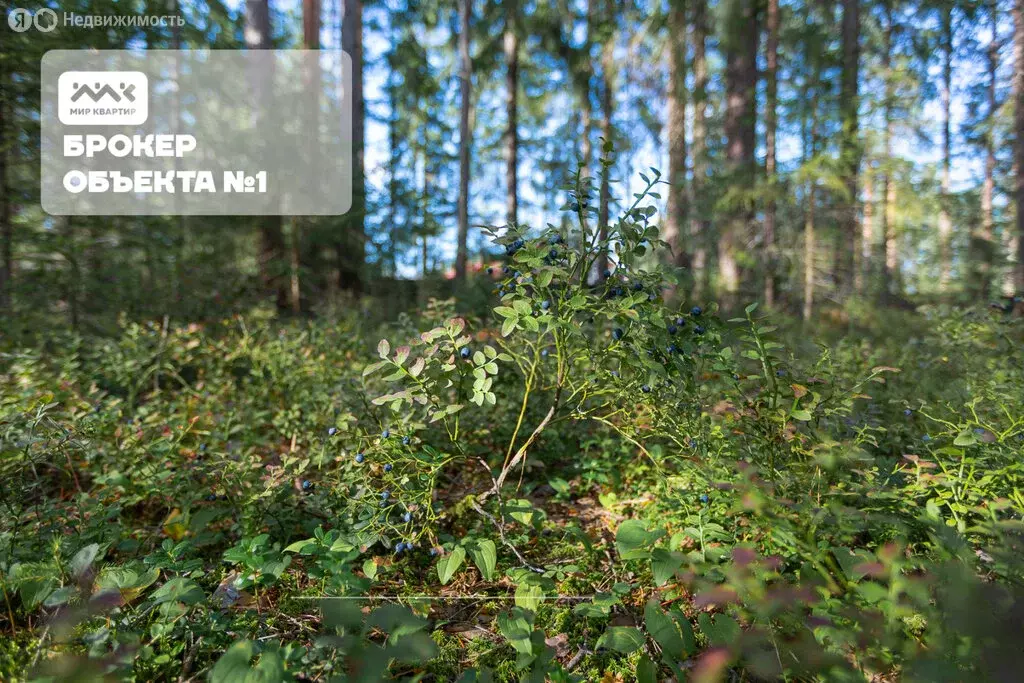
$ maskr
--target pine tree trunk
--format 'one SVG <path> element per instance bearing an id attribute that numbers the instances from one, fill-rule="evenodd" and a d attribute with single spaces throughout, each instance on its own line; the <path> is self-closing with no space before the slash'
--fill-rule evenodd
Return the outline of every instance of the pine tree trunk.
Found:
<path id="1" fill-rule="evenodd" d="M 939 291 L 944 292 L 948 289 L 951 273 L 951 249 L 952 225 L 949 211 L 951 172 L 952 137 L 951 132 L 951 101 L 953 42 L 952 8 L 947 6 L 944 12 L 942 21 L 943 47 L 942 86 L 940 96 L 943 114 L 942 168 L 940 200 L 939 231 L 939 258 L 940 264 Z"/>
<path id="2" fill-rule="evenodd" d="M 979 234 L 971 236 L 972 260 L 976 261 L 975 265 L 976 293 L 982 297 L 987 296 L 988 257 L 994 237 L 994 222 L 993 209 L 996 161 L 993 129 L 996 124 L 997 110 L 996 92 L 998 61 L 998 40 L 997 35 L 998 3 L 993 0 L 991 5 L 992 37 L 988 46 L 987 121 L 987 128 L 984 138 L 985 157 L 981 199 L 981 222 Z"/>
<path id="3" fill-rule="evenodd" d="M 847 294 L 854 278 L 856 244 L 858 231 L 857 209 L 858 175 L 861 159 L 858 116 L 859 96 L 858 92 L 859 78 L 860 47 L 859 0 L 842 0 L 842 48 L 843 54 L 841 78 L 841 114 L 842 120 L 841 159 L 843 176 L 847 192 L 846 205 L 841 216 L 840 257 L 837 272 L 838 287 L 840 296 Z"/>
<path id="4" fill-rule="evenodd" d="M 0 313 L 9 310 L 13 304 L 12 292 L 14 268 L 13 251 L 13 228 L 8 184 L 8 156 L 9 138 L 6 127 L 8 123 L 7 108 L 7 75 L 4 66 L 5 60 L 0 60 Z"/>
<path id="5" fill-rule="evenodd" d="M 687 215 L 686 184 L 687 151 L 686 144 L 686 47 L 685 43 L 686 27 L 685 0 L 670 0 L 668 20 L 668 101 L 667 124 L 669 180 L 667 203 L 667 212 L 664 239 L 670 245 L 673 265 L 686 268 L 689 263 L 683 238 Z"/>
<path id="6" fill-rule="evenodd" d="M 857 274 L 856 290 L 862 294 L 870 282 L 875 271 L 873 263 L 875 255 L 874 213 L 874 178 L 870 170 L 865 170 L 863 178 L 863 213 L 861 225 L 860 250 L 860 262 Z"/>
<path id="7" fill-rule="evenodd" d="M 707 210 L 708 202 L 706 195 L 707 151 L 706 141 L 707 129 L 706 117 L 708 76 L 706 58 L 707 22 L 707 0 L 692 0 L 693 10 L 692 50 L 693 54 L 694 89 L 693 142 L 692 149 L 693 159 L 692 198 L 690 238 L 692 253 L 692 279 L 694 286 L 694 298 L 699 298 L 707 288 L 708 272 L 708 241 L 711 228 Z"/>
<path id="8" fill-rule="evenodd" d="M 779 0 L 768 0 L 766 20 L 767 35 L 766 44 L 766 74 L 765 137 L 766 153 L 765 170 L 769 193 L 766 208 L 763 239 L 764 259 L 764 299 L 766 306 L 772 307 L 775 303 L 776 280 L 775 279 L 776 203 L 774 195 L 776 180 L 777 79 L 779 27 Z"/>
<path id="9" fill-rule="evenodd" d="M 602 86 L 600 94 L 601 117 L 600 130 L 605 145 L 612 141 L 613 91 L 614 45 L 613 35 L 609 35 L 602 46 L 601 58 Z M 598 227 L 600 244 L 604 245 L 607 241 L 610 210 L 610 177 L 611 169 L 609 163 L 604 163 L 606 157 L 602 152 L 599 185 Z M 609 266 L 607 250 L 603 248 L 596 264 L 599 279 Z M 612 0 L 605 3 L 610 15 L 605 19 L 610 22 L 615 21 L 611 11 L 614 6 Z"/>
<path id="10" fill-rule="evenodd" d="M 895 129 L 892 109 L 894 97 L 894 77 L 892 73 L 893 25 L 894 20 L 891 0 L 887 0 L 885 8 L 883 71 L 885 81 L 883 111 L 883 162 L 885 166 L 882 186 L 882 236 L 883 260 L 881 293 L 886 299 L 895 293 L 895 280 L 898 263 L 895 229 L 895 186 L 892 180 L 893 169 L 892 165 L 893 157 L 892 148 Z"/>
<path id="11" fill-rule="evenodd" d="M 506 114 L 507 120 L 504 144 L 504 151 L 506 166 L 506 220 L 509 225 L 517 223 L 518 207 L 518 114 L 517 110 L 518 96 L 519 44 L 516 22 L 517 1 L 513 0 L 505 0 L 504 52 L 506 63 Z"/>
<path id="12" fill-rule="evenodd" d="M 729 5 L 725 15 L 727 24 L 724 37 L 726 60 L 726 97 L 725 130 L 727 141 L 726 153 L 731 187 L 744 194 L 752 185 L 754 178 L 754 152 L 756 117 L 756 60 L 758 40 L 757 10 L 755 0 L 728 0 Z M 740 287 L 740 274 L 737 256 L 750 228 L 752 217 L 749 208 L 737 207 L 722 222 L 718 243 L 719 285 L 727 308 L 734 303 Z"/>
<path id="13" fill-rule="evenodd" d="M 336 254 L 338 273 L 338 285 L 341 290 L 359 294 L 363 288 L 362 275 L 365 259 L 365 232 L 366 198 L 364 160 L 364 140 L 365 110 L 363 96 L 363 47 L 362 43 L 363 5 L 362 0 L 343 0 L 344 6 L 341 30 L 341 48 L 350 56 L 352 65 L 351 101 L 352 129 L 352 206 L 345 219 L 345 234 L 336 246 Z"/>
<path id="14" fill-rule="evenodd" d="M 289 293 L 284 273 L 287 266 L 286 255 L 286 246 L 283 231 L 283 224 L 281 216 L 266 216 L 257 219 L 260 225 L 260 241 L 258 263 L 261 283 L 264 290 L 274 292 L 277 309 L 285 312 L 288 308 Z M 271 26 L 268 0 L 246 0 L 244 33 L 247 49 L 254 50 L 271 49 Z M 256 98 L 262 97 L 266 87 L 260 76 L 256 76 L 253 89 Z"/>
<path id="15" fill-rule="evenodd" d="M 1016 133 L 1014 151 L 1016 166 L 1015 191 L 1017 235 L 1015 274 L 1016 290 L 1018 294 L 1024 293 L 1024 0 L 1015 0 L 1013 7 L 1014 33 L 1014 66 L 1013 89 L 1015 112 L 1014 124 Z"/>
<path id="16" fill-rule="evenodd" d="M 459 189 L 457 207 L 458 230 L 455 275 L 457 281 L 465 280 L 467 268 L 469 220 L 468 215 L 469 197 L 470 152 L 472 141 L 470 124 L 472 67 L 470 53 L 470 24 L 472 11 L 471 0 L 458 0 L 459 24 L 458 49 L 459 53 L 460 101 L 459 181 Z"/>

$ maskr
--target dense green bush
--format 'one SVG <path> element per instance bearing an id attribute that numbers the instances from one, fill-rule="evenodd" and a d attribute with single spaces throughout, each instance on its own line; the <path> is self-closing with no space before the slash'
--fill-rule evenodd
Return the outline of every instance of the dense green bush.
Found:
<path id="1" fill-rule="evenodd" d="M 3 587 L 1 677 L 248 680 L 424 678 L 439 680 L 620 680 L 751 678 L 1010 680 L 1024 663 L 1014 636 L 1022 627 L 1024 398 L 1021 321 L 992 311 L 924 309 L 875 336 L 857 330 L 809 352 L 805 330 L 749 306 L 741 317 L 722 322 L 713 303 L 686 300 L 658 260 L 664 251 L 648 202 L 660 182 L 656 172 L 604 240 L 598 235 L 588 179 L 578 178 L 565 208 L 575 215 L 576 230 L 514 228 L 493 235 L 508 264 L 479 279 L 494 309 L 474 314 L 446 301 L 379 327 L 360 313 L 285 324 L 241 317 L 205 327 L 124 323 L 116 338 L 50 337 L 45 345 L 4 348 L 0 357 L 0 578 Z"/>

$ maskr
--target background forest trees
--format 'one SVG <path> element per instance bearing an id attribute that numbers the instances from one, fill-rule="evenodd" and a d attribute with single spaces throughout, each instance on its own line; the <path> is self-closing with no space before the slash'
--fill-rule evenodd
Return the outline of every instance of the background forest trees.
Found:
<path id="1" fill-rule="evenodd" d="M 917 299 L 986 300 L 1024 292 L 1024 60 L 1024 18 L 1019 0 L 896 0 L 821 2 L 798 0 L 670 0 L 659 3 L 585 0 L 539 3 L 520 0 L 381 0 L 204 1 L 171 6 L 187 19 L 184 27 L 61 28 L 49 34 L 4 32 L 0 77 L 0 304 L 11 318 L 100 327 L 115 315 L 203 317 L 266 301 L 282 312 L 314 311 L 348 293 L 378 295 L 402 305 L 417 299 L 405 294 L 450 291 L 452 281 L 475 281 L 492 256 L 477 226 L 557 222 L 574 171 L 595 178 L 595 206 L 602 229 L 639 184 L 638 172 L 652 166 L 665 170 L 661 226 L 684 289 L 731 304 L 755 299 L 810 318 L 823 308 L 858 302 L 900 304 Z M 38 62 L 47 48 L 343 48 L 354 57 L 354 204 L 348 215 L 331 218 L 47 217 L 38 206 Z M 71 1 L 60 9 L 94 14 L 165 13 L 165 4 Z"/>

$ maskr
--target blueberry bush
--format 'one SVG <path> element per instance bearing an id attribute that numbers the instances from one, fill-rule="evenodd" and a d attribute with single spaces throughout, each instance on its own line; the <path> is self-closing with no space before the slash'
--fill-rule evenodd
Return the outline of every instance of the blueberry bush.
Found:
<path id="1" fill-rule="evenodd" d="M 0 679 L 9 680 L 345 681 L 1015 680 L 1024 664 L 1019 638 L 1024 619 L 1024 322 L 998 310 L 922 308 L 895 321 L 853 313 L 846 330 L 822 329 L 818 346 L 797 323 L 749 304 L 738 316 L 722 315 L 714 302 L 692 300 L 661 264 L 667 248 L 654 221 L 661 176 L 652 170 L 632 205 L 601 235 L 588 176 L 576 176 L 559 226 L 513 226 L 490 233 L 502 257 L 474 283 L 489 303 L 482 309 L 447 299 L 387 322 L 359 309 L 313 320 L 274 322 L 256 315 L 191 325 L 123 322 L 116 337 L 49 336 L 45 342 L 7 341 L 0 350 Z"/>

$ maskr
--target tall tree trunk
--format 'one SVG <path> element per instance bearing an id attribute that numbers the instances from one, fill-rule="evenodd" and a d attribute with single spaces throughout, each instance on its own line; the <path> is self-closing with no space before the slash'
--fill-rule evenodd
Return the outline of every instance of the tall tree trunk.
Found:
<path id="1" fill-rule="evenodd" d="M 861 225 L 860 248 L 860 261 L 856 276 L 856 289 L 858 293 L 863 293 L 869 285 L 875 271 L 873 264 L 875 253 L 874 212 L 874 178 L 870 169 L 866 169 L 863 175 L 863 215 Z"/>
<path id="2" fill-rule="evenodd" d="M 708 241 L 711 229 L 707 208 L 709 204 L 706 194 L 707 156 L 707 126 L 706 119 L 708 75 L 706 58 L 707 22 L 707 0 L 692 0 L 693 12 L 692 48 L 693 54 L 694 89 L 693 140 L 692 150 L 693 158 L 693 172 L 691 195 L 693 199 L 690 230 L 692 257 L 692 277 L 694 288 L 693 297 L 700 298 L 707 287 L 708 273 Z"/>
<path id="3" fill-rule="evenodd" d="M 1015 115 L 1014 123 L 1015 135 L 1014 155 L 1016 166 L 1015 188 L 1017 248 L 1015 270 L 1015 284 L 1018 295 L 1024 293 L 1024 0 L 1015 0 L 1013 7 L 1014 33 L 1014 65 L 1013 88 Z"/>
<path id="4" fill-rule="evenodd" d="M 602 46 L 601 59 L 602 85 L 600 95 L 601 118 L 600 129 L 604 145 L 612 145 L 613 137 L 612 121 L 614 98 L 613 88 L 614 80 L 614 32 L 609 32 Z M 602 152 L 600 166 L 598 219 L 599 241 L 603 245 L 607 242 L 610 213 L 610 178 L 611 170 L 610 161 Z M 599 279 L 609 267 L 607 248 L 602 247 L 596 266 Z M 606 0 L 607 21 L 611 26 L 615 20 L 614 11 L 614 0 Z"/>
<path id="5" fill-rule="evenodd" d="M 261 283 L 265 290 L 274 292 L 276 305 L 279 310 L 287 310 L 289 297 L 288 287 L 283 275 L 286 267 L 286 245 L 283 232 L 283 224 L 281 216 L 267 216 L 257 219 L 260 225 L 260 241 L 258 261 Z M 268 0 L 246 0 L 244 36 L 247 48 L 253 50 L 271 49 L 271 26 Z M 259 74 L 254 77 L 255 97 L 261 98 L 269 84 L 263 82 L 265 74 Z"/>
<path id="6" fill-rule="evenodd" d="M 860 0 L 842 0 L 842 33 L 841 112 L 843 130 L 841 144 L 842 171 L 847 195 L 844 210 L 841 216 L 840 259 L 837 274 L 840 295 L 845 295 L 853 283 L 858 226 L 857 211 L 858 174 L 861 160 L 861 148 L 858 131 L 860 39 L 859 8 Z"/>
<path id="7" fill-rule="evenodd" d="M 343 0 L 343 9 L 341 31 L 341 46 L 351 59 L 352 68 L 350 93 L 351 101 L 352 136 L 352 206 L 344 222 L 344 234 L 335 246 L 339 289 L 359 295 L 363 289 L 363 272 L 365 260 L 365 241 L 366 193 L 364 159 L 364 141 L 365 109 L 363 97 L 363 4 L 362 0 Z"/>
<path id="8" fill-rule="evenodd" d="M 458 229 L 455 275 L 457 281 L 465 280 L 467 270 L 469 221 L 468 217 L 470 160 L 472 133 L 470 124 L 472 67 L 470 53 L 470 28 L 472 9 L 472 0 L 458 0 L 459 26 L 458 46 L 459 56 L 459 73 L 461 90 L 460 107 L 459 176 L 459 187 L 457 207 Z"/>
<path id="9" fill-rule="evenodd" d="M 882 194 L 882 232 L 884 255 L 883 262 L 882 295 L 887 298 L 893 296 L 897 288 L 898 263 L 897 242 L 895 220 L 895 184 L 892 179 L 893 171 L 893 140 L 895 133 L 893 106 L 895 94 L 895 80 L 892 70 L 892 60 L 894 21 L 892 0 L 887 0 L 885 7 L 885 23 L 883 37 L 884 48 L 883 55 L 883 71 L 885 82 L 883 112 L 883 159 L 884 167 Z"/>
<path id="10" fill-rule="evenodd" d="M 14 261 L 13 256 L 13 228 L 8 184 L 8 163 L 11 138 L 7 133 L 8 118 L 7 113 L 7 75 L 4 66 L 5 60 L 0 60 L 0 312 L 6 312 L 12 305 L 12 294 Z"/>
<path id="11" fill-rule="evenodd" d="M 726 58 L 726 97 L 725 130 L 727 141 L 727 156 L 730 184 L 741 195 L 751 186 L 754 176 L 754 156 L 756 113 L 756 61 L 758 36 L 756 0 L 728 0 L 723 39 Z M 734 303 L 741 282 L 737 254 L 746 238 L 752 219 L 749 207 L 735 207 L 722 223 L 718 243 L 718 260 L 720 287 L 727 307 Z"/>
<path id="12" fill-rule="evenodd" d="M 517 110 L 518 94 L 519 44 L 516 22 L 516 14 L 518 7 L 516 0 L 505 0 L 504 52 L 506 63 L 506 116 L 507 120 L 504 144 L 504 150 L 506 166 L 506 220 L 509 225 L 517 223 L 518 207 L 518 114 Z"/>
<path id="13" fill-rule="evenodd" d="M 947 290 L 951 275 L 951 249 L 952 225 L 949 210 L 950 195 L 952 142 L 951 127 L 951 105 L 953 42 L 952 7 L 947 5 L 944 10 L 942 19 L 943 57 L 941 94 L 943 136 L 942 147 L 942 164 L 939 225 L 939 258 L 940 264 L 939 291 L 943 293 Z"/>
<path id="14" fill-rule="evenodd" d="M 766 152 L 765 169 L 768 188 L 768 196 L 764 224 L 763 246 L 764 268 L 764 299 L 766 306 L 772 307 L 775 303 L 776 282 L 775 278 L 776 202 L 774 194 L 776 182 L 777 83 L 779 26 L 779 0 L 768 0 L 766 19 L 766 75 L 765 136 Z"/>
<path id="15" fill-rule="evenodd" d="M 817 155 L 819 118 L 818 104 L 822 67 L 821 55 L 815 51 L 816 46 L 809 41 L 804 42 L 804 62 L 810 68 L 813 64 L 813 71 L 806 76 L 802 89 L 802 98 L 806 104 L 801 121 L 803 148 L 803 162 L 806 167 Z M 813 314 L 815 283 L 815 265 L 817 249 L 816 228 L 816 177 L 811 172 L 806 183 L 804 217 L 803 295 L 802 318 L 809 321 Z M 807 18 L 808 25 L 813 21 L 813 8 L 808 7 Z"/>
<path id="16" fill-rule="evenodd" d="M 685 0 L 670 0 L 668 19 L 668 101 L 667 124 L 669 180 L 665 240 L 670 246 L 674 265 L 685 268 L 689 263 L 683 238 L 687 215 L 686 186 L 687 149 L 686 144 L 686 23 Z"/>

